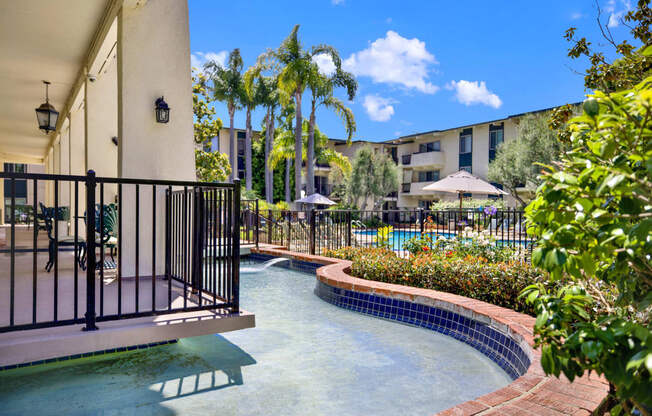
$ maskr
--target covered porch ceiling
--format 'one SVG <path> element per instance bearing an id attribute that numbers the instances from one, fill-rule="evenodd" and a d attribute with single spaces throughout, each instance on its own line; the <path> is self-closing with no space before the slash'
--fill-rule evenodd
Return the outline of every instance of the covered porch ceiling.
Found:
<path id="1" fill-rule="evenodd" d="M 75 86 L 111 0 L 59 0 L 55 1 L 31 0 L 15 1 L 4 1 L 0 3 L 0 106 L 0 158 L 10 162 L 23 162 L 38 161 L 45 156 L 51 141 L 51 135 L 44 134 L 38 127 L 34 109 L 45 101 L 45 90 L 42 80 L 51 81 L 49 93 L 50 101 L 60 113 L 60 117 L 65 117 L 64 110 L 75 90 Z"/>

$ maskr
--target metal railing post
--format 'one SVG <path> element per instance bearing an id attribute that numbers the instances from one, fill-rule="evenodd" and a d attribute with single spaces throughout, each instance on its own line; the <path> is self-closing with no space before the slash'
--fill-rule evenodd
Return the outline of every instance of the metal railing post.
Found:
<path id="1" fill-rule="evenodd" d="M 311 255 L 315 254 L 316 237 L 315 228 L 315 216 L 316 212 L 314 208 L 312 208 L 310 212 L 309 225 L 309 236 L 310 240 L 309 245 L 309 251 Z"/>
<path id="2" fill-rule="evenodd" d="M 240 252 L 240 197 L 241 191 L 239 178 L 234 180 L 233 203 L 233 229 L 232 236 L 233 240 L 232 245 L 233 249 L 232 264 L 232 274 L 233 306 L 233 313 L 239 313 L 239 274 Z"/>
<path id="3" fill-rule="evenodd" d="M 418 216 L 420 229 L 420 234 L 423 234 L 424 230 L 424 210 L 423 208 L 419 208 L 418 212 Z"/>
<path id="4" fill-rule="evenodd" d="M 169 186 L 165 191 L 165 277 L 168 281 L 171 277 L 171 205 L 171 189 Z"/>
<path id="5" fill-rule="evenodd" d="M 352 219 L 351 210 L 347 210 L 347 237 L 346 235 L 347 241 L 346 239 L 348 248 L 349 247 L 351 246 L 352 234 Z"/>
<path id="6" fill-rule="evenodd" d="M 267 224 L 267 239 L 268 244 L 272 244 L 273 242 L 272 234 L 273 230 L 273 223 L 272 225 L 273 217 L 273 212 L 270 208 L 268 211 Z"/>
<path id="7" fill-rule="evenodd" d="M 86 324 L 83 330 L 88 331 L 97 330 L 96 322 L 95 301 L 95 271 L 96 267 L 95 248 L 95 204 L 96 174 L 92 169 L 87 172 L 86 185 L 86 250 L 87 256 L 86 283 L 86 311 L 85 316 Z"/>
<path id="8" fill-rule="evenodd" d="M 257 249 L 259 246 L 259 226 L 260 222 L 259 211 L 259 201 L 257 198 L 255 201 L 255 245 Z"/>

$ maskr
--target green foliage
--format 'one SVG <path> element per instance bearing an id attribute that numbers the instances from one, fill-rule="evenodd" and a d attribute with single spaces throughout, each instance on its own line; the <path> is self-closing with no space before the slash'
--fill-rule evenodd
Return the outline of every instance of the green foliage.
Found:
<path id="1" fill-rule="evenodd" d="M 218 152 L 207 152 L 196 149 L 195 154 L 196 173 L 199 180 L 205 182 L 225 182 L 231 171 L 227 156 L 225 154 Z"/>
<path id="2" fill-rule="evenodd" d="M 405 241 L 403 245 L 403 249 L 414 255 L 424 252 L 429 252 L 433 244 L 432 239 L 429 234 L 425 233 L 420 235 L 413 237 Z"/>
<path id="3" fill-rule="evenodd" d="M 206 85 L 207 79 L 203 73 L 197 73 L 192 76 L 193 88 L 193 102 L 194 124 L 194 139 L 196 144 L 203 144 L 218 136 L 219 132 L 222 127 L 222 121 L 218 118 L 214 118 L 216 112 L 213 106 L 209 106 L 208 103 L 211 99 Z"/>
<path id="4" fill-rule="evenodd" d="M 572 283 L 552 293 L 539 285 L 528 288 L 523 295 L 535 306 L 538 316 L 536 328 L 537 340 L 542 346 L 542 366 L 547 373 L 557 375 L 563 373 L 572 380 L 588 369 L 604 375 L 614 387 L 617 398 L 624 409 L 638 408 L 644 414 L 652 405 L 652 333 L 650 323 L 652 295 L 652 162 L 652 76 L 630 90 L 608 94 L 597 92 L 586 101 L 582 115 L 571 120 L 569 127 L 572 149 L 558 166 L 548 168 L 536 197 L 526 211 L 532 230 L 540 239 L 532 257 L 533 263 L 549 271 L 553 279 L 569 277 Z"/>
<path id="5" fill-rule="evenodd" d="M 357 150 L 352 162 L 352 170 L 347 188 L 347 192 L 350 196 L 350 200 L 357 203 L 365 211 L 368 198 L 373 200 L 373 209 L 377 209 L 387 194 L 398 190 L 398 168 L 388 154 L 384 152 L 380 152 L 376 153 L 369 145 L 365 146 Z"/>
<path id="6" fill-rule="evenodd" d="M 464 198 L 462 202 L 463 208 L 483 208 L 487 206 L 492 206 L 499 210 L 503 210 L 507 208 L 505 201 L 502 199 L 486 199 Z M 455 210 L 459 210 L 459 201 L 440 201 L 434 203 L 430 205 L 430 210 L 435 211 Z"/>
<path id="7" fill-rule="evenodd" d="M 356 248 L 347 247 L 337 250 L 327 251 L 324 256 L 352 260 L 351 274 L 364 279 L 411 286 L 442 291 L 480 300 L 526 313 L 532 314 L 534 309 L 518 296 L 526 286 L 545 281 L 545 274 L 527 263 L 513 262 L 488 262 L 486 258 L 467 256 L 463 258 L 455 257 L 450 258 L 434 253 L 428 252 L 402 259 L 390 250 L 382 248 Z"/>
<path id="8" fill-rule="evenodd" d="M 634 40 L 640 43 L 639 48 L 624 40 L 618 43 L 612 35 L 608 25 L 602 22 L 600 15 L 601 11 L 598 4 L 598 25 L 605 40 L 597 45 L 607 44 L 618 54 L 619 58 L 610 63 L 607 59 L 604 52 L 595 49 L 590 41 L 583 37 L 578 39 L 575 37 L 576 27 L 571 27 L 565 32 L 565 39 L 572 43 L 567 55 L 573 59 L 586 58 L 590 61 L 590 67 L 586 70 L 584 80 L 587 89 L 598 90 L 610 92 L 631 88 L 652 74 L 652 52 L 650 46 L 652 39 L 649 29 L 652 18 L 652 12 L 649 7 L 649 0 L 639 0 L 636 9 L 629 11 L 621 20 L 624 26 L 628 27 Z"/>
<path id="9" fill-rule="evenodd" d="M 562 143 L 557 138 L 554 131 L 549 128 L 547 115 L 535 115 L 529 114 L 520 119 L 517 136 L 514 140 L 508 141 L 499 146 L 496 157 L 489 165 L 488 176 L 489 180 L 502 184 L 509 192 L 515 198 L 525 207 L 526 203 L 517 192 L 517 188 L 524 187 L 534 191 L 540 182 L 538 178 L 541 170 L 541 164 L 546 165 L 550 164 L 553 160 L 557 160 L 564 150 Z"/>

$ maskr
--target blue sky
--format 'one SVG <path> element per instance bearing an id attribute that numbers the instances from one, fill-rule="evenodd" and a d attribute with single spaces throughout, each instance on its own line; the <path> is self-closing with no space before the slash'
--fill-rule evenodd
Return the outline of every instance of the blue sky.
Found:
<path id="1" fill-rule="evenodd" d="M 255 63 L 257 56 L 268 48 L 276 48 L 296 24 L 300 24 L 300 37 L 305 47 L 325 43 L 338 49 L 346 69 L 356 74 L 359 85 L 357 97 L 349 103 L 357 122 L 356 139 L 379 141 L 417 132 L 447 128 L 501 118 L 509 115 L 582 100 L 586 93 L 582 77 L 571 70 L 583 70 L 587 64 L 567 58 L 568 43 L 562 37 L 569 26 L 578 27 L 578 35 L 603 44 L 595 20 L 597 15 L 594 0 L 576 0 L 536 2 L 512 1 L 412 1 L 312 0 L 308 1 L 270 0 L 233 1 L 191 0 L 189 4 L 191 47 L 194 63 L 202 63 L 208 56 L 222 61 L 232 48 L 240 48 L 246 67 Z M 604 19 L 617 39 L 629 38 L 628 30 L 617 19 L 632 5 L 622 0 L 601 1 Z M 329 137 L 344 138 L 345 132 L 339 119 L 325 108 L 317 112 L 317 124 Z M 216 103 L 217 114 L 228 128 L 228 116 L 224 104 Z M 244 128 L 244 111 L 236 113 L 235 127 Z M 262 110 L 254 114 L 254 128 L 259 129 Z M 320 65 L 327 72 L 329 61 L 321 60 Z M 345 99 L 344 91 L 337 91 L 338 97 Z M 309 110 L 304 98 L 304 117 Z"/>

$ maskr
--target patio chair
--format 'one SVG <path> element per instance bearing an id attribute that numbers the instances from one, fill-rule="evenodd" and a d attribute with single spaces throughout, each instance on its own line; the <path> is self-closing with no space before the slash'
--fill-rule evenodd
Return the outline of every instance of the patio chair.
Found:
<path id="1" fill-rule="evenodd" d="M 43 221 L 49 239 L 48 250 L 49 257 L 45 267 L 46 272 L 50 272 L 54 264 L 57 247 L 66 246 L 70 246 L 74 247 L 75 251 L 79 250 L 78 266 L 85 270 L 85 264 L 82 260 L 84 257 L 86 244 L 84 239 L 80 236 L 77 237 L 77 241 L 75 243 L 75 237 L 70 235 L 58 235 L 55 240 L 55 234 L 54 227 L 57 226 L 57 222 L 60 218 L 61 212 L 55 214 L 55 209 L 52 207 L 46 207 L 43 203 L 39 203 L 41 211 L 40 215 Z"/>
<path id="2" fill-rule="evenodd" d="M 116 204 L 112 204 L 105 205 L 102 211 L 100 205 L 96 203 L 95 216 L 95 224 L 96 234 L 95 244 L 97 248 L 102 244 L 105 249 L 109 249 L 109 254 L 112 260 L 104 260 L 104 264 L 100 261 L 96 262 L 96 268 L 112 269 L 116 269 L 115 254 L 117 253 L 118 243 L 117 229 L 118 221 L 118 213 Z M 84 251 L 82 260 L 85 265 L 87 250 L 84 242 Z M 103 220 L 101 225 L 100 216 L 103 212 Z M 100 231 L 100 225 L 104 226 Z M 85 222 L 86 219 L 84 215 Z"/>

